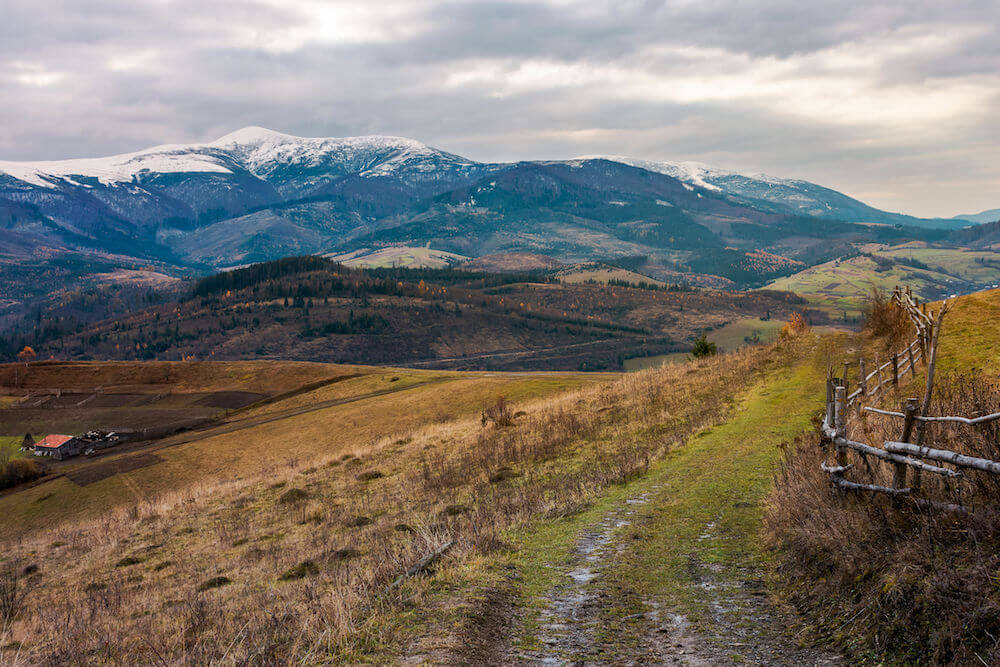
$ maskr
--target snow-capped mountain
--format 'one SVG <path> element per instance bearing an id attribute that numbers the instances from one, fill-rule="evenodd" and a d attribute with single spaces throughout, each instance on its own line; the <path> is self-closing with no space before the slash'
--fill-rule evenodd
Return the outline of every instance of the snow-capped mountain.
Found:
<path id="1" fill-rule="evenodd" d="M 736 197 L 749 202 L 771 204 L 771 210 L 792 213 L 800 215 L 853 222 L 893 224 L 917 224 L 929 222 L 911 216 L 879 210 L 837 191 L 805 180 L 774 177 L 766 174 L 749 175 L 717 168 L 702 163 L 689 161 L 675 162 L 643 160 L 620 156 L 590 156 L 582 159 L 604 159 L 616 161 L 650 171 L 668 175 L 688 184 Z M 939 221 L 940 226 L 955 226 Z"/>
<path id="2" fill-rule="evenodd" d="M 460 169 L 474 166 L 474 162 L 429 147 L 417 141 L 400 137 L 370 136 L 343 138 L 301 138 L 258 127 L 247 127 L 205 144 L 160 145 L 142 151 L 108 157 L 39 162 L 0 161 L 0 172 L 29 185 L 53 189 L 65 184 L 93 187 L 95 179 L 101 185 L 110 186 L 143 181 L 154 175 L 185 173 L 233 174 L 243 171 L 280 186 L 287 185 L 291 170 L 322 173 L 325 178 L 354 174 L 369 177 L 398 173 L 428 174 L 442 167 Z"/>
<path id="3" fill-rule="evenodd" d="M 296 201 L 324 199 L 344 213 L 368 217 L 387 215 L 415 198 L 431 195 L 487 172 L 491 168 L 406 138 L 375 136 L 344 138 L 302 138 L 250 126 L 209 143 L 158 146 L 138 152 L 102 158 L 41 162 L 0 162 L 0 206 L 29 206 L 35 215 L 20 215 L 13 226 L 21 231 L 64 235 L 78 242 L 122 250 L 134 238 L 171 236 L 171 230 L 188 230 L 272 206 Z"/>
<path id="4" fill-rule="evenodd" d="M 782 225 L 787 217 L 849 222 L 926 225 L 931 222 L 880 211 L 833 190 L 802 180 L 743 175 L 688 162 L 654 162 L 618 157 L 507 164 L 480 163 L 401 137 L 304 138 L 249 126 L 208 143 L 163 145 L 132 153 L 101 158 L 40 162 L 0 162 L 0 244 L 73 248 L 160 259 L 187 266 L 223 266 L 300 253 L 348 250 L 353 238 L 373 243 L 462 236 L 461 250 L 468 253 L 489 245 L 482 235 L 506 239 L 508 245 L 534 251 L 561 240 L 558 224 L 585 225 L 597 214 L 599 231 L 576 252 L 605 256 L 612 243 L 617 252 L 643 253 L 693 238 L 700 243 L 739 243 L 740 234 L 758 234 L 746 242 L 762 247 L 780 234 L 774 227 L 764 236 L 755 231 L 762 225 Z M 534 237 L 497 231 L 507 225 L 551 224 L 553 228 L 537 227 Z M 749 223 L 736 233 L 728 227 L 734 221 Z M 612 218 L 626 226 L 609 233 Z M 661 227 L 669 216 L 672 232 Z M 439 224 L 433 236 L 427 230 Z"/>

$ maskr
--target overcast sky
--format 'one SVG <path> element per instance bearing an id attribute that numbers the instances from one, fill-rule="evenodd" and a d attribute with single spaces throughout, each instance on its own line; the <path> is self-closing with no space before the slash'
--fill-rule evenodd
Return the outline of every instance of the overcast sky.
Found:
<path id="1" fill-rule="evenodd" d="M 586 154 L 619 154 L 648 159 L 695 160 L 722 167 L 808 179 L 846 192 L 882 208 L 927 216 L 975 212 L 1000 206 L 1000 9 L 997 0 L 670 0 L 540 0 L 536 1 L 482 0 L 1 0 L 0 5 L 0 159 L 24 160 L 105 155 L 166 143 L 209 140 L 250 124 L 306 136 L 401 134 L 477 160 L 563 158 Z"/>

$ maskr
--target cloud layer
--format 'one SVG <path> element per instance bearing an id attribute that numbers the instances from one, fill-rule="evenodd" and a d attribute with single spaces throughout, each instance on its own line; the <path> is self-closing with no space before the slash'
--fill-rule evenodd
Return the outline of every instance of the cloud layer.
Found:
<path id="1" fill-rule="evenodd" d="M 948 215 L 1000 206 L 1000 12 L 994 0 L 955 0 L 950 2 L 833 0 L 817 3 L 786 0 L 621 0 L 605 2 L 574 0 L 396 0 L 364 1 L 282 0 L 65 0 L 46 3 L 6 0 L 0 8 L 0 159 L 53 159 L 125 152 L 158 143 L 209 140 L 247 124 L 308 136 L 337 136 L 375 133 L 404 135 L 480 160 L 572 157 L 581 154 L 614 153 L 649 159 L 693 159 L 729 168 L 805 178 L 840 189 L 881 207 L 922 215 Z"/>

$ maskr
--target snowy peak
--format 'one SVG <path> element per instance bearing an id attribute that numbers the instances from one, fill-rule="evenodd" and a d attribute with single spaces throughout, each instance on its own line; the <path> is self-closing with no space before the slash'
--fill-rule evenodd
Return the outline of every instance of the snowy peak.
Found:
<path id="1" fill-rule="evenodd" d="M 0 161 L 0 173 L 9 175 L 16 179 L 35 186 L 54 189 L 62 180 L 74 185 L 87 186 L 82 180 L 97 179 L 102 185 L 111 185 L 122 182 L 131 182 L 144 172 L 153 173 L 175 173 L 182 172 L 231 174 L 232 170 L 218 154 L 200 154 L 183 145 L 164 145 L 138 152 L 100 158 L 73 159 L 56 161 L 24 162 Z"/>
<path id="2" fill-rule="evenodd" d="M 426 173 L 441 166 L 470 167 L 477 163 L 432 148 L 413 139 L 378 135 L 342 138 L 311 138 L 299 137 L 251 125 L 208 143 L 163 145 L 132 153 L 99 158 L 36 162 L 0 161 L 0 172 L 29 185 L 50 189 L 66 184 L 87 187 L 86 181 L 96 179 L 103 185 L 133 182 L 144 173 L 231 174 L 241 169 L 265 180 L 277 174 L 288 175 L 289 170 L 326 171 L 337 177 L 353 173 L 363 176 L 388 175 L 400 170 Z"/>
<path id="3" fill-rule="evenodd" d="M 214 146 L 223 147 L 258 145 L 268 142 L 276 142 L 292 140 L 298 140 L 301 138 L 257 126 L 248 126 L 232 132 L 221 137 L 210 144 Z"/>

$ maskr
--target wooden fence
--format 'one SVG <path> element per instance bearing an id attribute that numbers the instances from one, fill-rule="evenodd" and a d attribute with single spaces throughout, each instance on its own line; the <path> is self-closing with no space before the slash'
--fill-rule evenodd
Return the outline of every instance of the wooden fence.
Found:
<path id="1" fill-rule="evenodd" d="M 826 408 L 822 419 L 821 445 L 833 444 L 835 464 L 821 463 L 822 469 L 829 474 L 831 484 L 840 489 L 871 492 L 908 497 L 919 505 L 960 512 L 968 511 L 964 506 L 916 498 L 922 473 L 936 474 L 951 479 L 961 479 L 965 468 L 1000 474 L 1000 463 L 951 451 L 923 446 L 926 424 L 938 422 L 970 425 L 974 426 L 1000 420 L 1000 413 L 974 417 L 928 415 L 933 384 L 938 338 L 942 321 L 951 306 L 947 301 L 936 313 L 928 313 L 926 303 L 920 308 L 910 291 L 896 287 L 891 302 L 905 312 L 917 331 L 916 338 L 907 346 L 891 355 L 888 361 L 880 365 L 876 357 L 873 371 L 866 373 L 865 359 L 859 359 L 857 388 L 848 394 L 849 364 L 845 363 L 843 378 L 828 377 Z M 859 418 L 866 412 L 900 419 L 902 423 L 899 441 L 888 440 L 876 446 L 847 438 L 847 428 L 851 418 Z M 882 395 L 888 386 L 898 387 L 908 372 L 910 380 L 915 377 L 917 364 L 922 361 L 926 365 L 927 379 L 923 401 L 913 398 L 906 399 L 901 412 L 886 410 L 863 404 Z M 892 465 L 892 484 L 887 486 L 850 481 L 846 476 L 856 465 L 850 461 L 849 452 L 869 466 L 869 457 Z"/>

